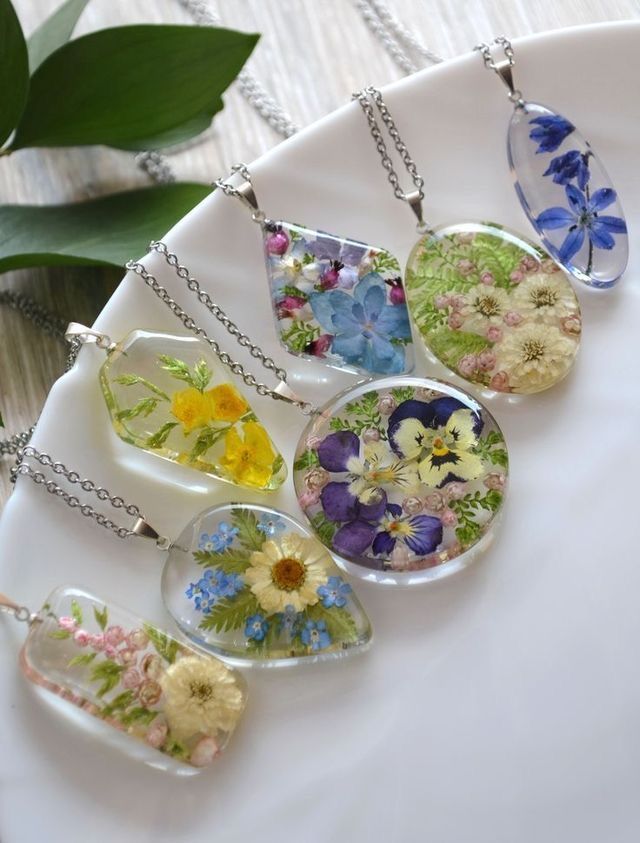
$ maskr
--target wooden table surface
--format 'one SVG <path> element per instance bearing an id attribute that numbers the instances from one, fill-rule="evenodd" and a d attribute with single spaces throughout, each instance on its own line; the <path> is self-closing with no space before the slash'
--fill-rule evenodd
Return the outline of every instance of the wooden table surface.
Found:
<path id="1" fill-rule="evenodd" d="M 248 66 L 300 125 L 312 123 L 348 100 L 351 93 L 366 84 L 384 85 L 402 75 L 361 18 L 351 0 L 223 0 L 215 6 L 225 25 L 263 34 Z M 502 33 L 511 37 L 585 23 L 639 18 L 639 0 L 404 0 L 389 0 L 389 7 L 435 51 L 447 59 L 470 49 L 476 43 Z M 98 147 L 61 150 L 25 150 L 0 160 L 0 201 L 7 203 L 53 203 L 78 200 L 148 183 L 129 154 Z M 0 409 L 9 434 L 25 428 L 37 417 L 50 386 L 63 369 L 65 354 L 62 344 L 42 335 L 7 307 L 0 309 Z M 201 141 L 170 156 L 178 177 L 207 182 L 238 160 L 250 161 L 281 140 L 278 136 L 250 107 L 233 87 L 225 96 L 225 108 Z M 120 278 L 121 272 L 76 267 L 28 270 L 4 274 L 1 287 L 20 290 L 63 317 L 91 324 Z M 92 0 L 79 22 L 77 34 L 103 27 L 136 22 L 161 23 L 189 23 L 189 16 L 176 0 L 119 0 Z M 13 0 L 24 29 L 28 33 L 59 4 L 61 0 Z M 12 458 L 5 458 L 0 471 L 0 506 L 9 494 L 8 472 Z"/>

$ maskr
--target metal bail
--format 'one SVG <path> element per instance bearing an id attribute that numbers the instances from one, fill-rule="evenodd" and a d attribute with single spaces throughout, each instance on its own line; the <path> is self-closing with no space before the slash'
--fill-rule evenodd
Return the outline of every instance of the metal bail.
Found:
<path id="1" fill-rule="evenodd" d="M 5 612 L 14 616 L 15 619 L 22 622 L 30 622 L 34 617 L 28 608 L 28 607 L 19 605 L 5 595 L 0 592 L 0 612 Z"/>
<path id="2" fill-rule="evenodd" d="M 67 327 L 65 333 L 65 341 L 77 340 L 82 344 L 94 343 L 100 348 L 108 350 L 115 345 L 109 336 L 103 333 L 76 322 L 70 322 Z"/>
<path id="3" fill-rule="evenodd" d="M 408 202 L 418 221 L 419 225 L 423 225 L 424 223 L 422 205 L 422 193 L 420 190 L 416 190 L 409 193 L 405 194 L 406 201 Z"/>
<path id="4" fill-rule="evenodd" d="M 237 188 L 243 201 L 249 206 L 252 211 L 260 211 L 256 195 L 253 187 L 250 181 L 246 180 Z"/>
<path id="5" fill-rule="evenodd" d="M 519 94 L 515 88 L 513 78 L 513 61 L 509 59 L 505 59 L 495 63 L 494 69 L 508 89 L 511 95 Z"/>
<path id="6" fill-rule="evenodd" d="M 142 516 L 136 519 L 131 532 L 142 538 L 154 540 L 159 548 L 166 549 L 170 546 L 170 540 L 166 537 L 160 535 Z"/>

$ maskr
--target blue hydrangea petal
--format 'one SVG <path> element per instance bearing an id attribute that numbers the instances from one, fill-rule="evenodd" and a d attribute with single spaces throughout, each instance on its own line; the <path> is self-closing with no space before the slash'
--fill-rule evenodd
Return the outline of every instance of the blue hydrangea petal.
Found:
<path id="1" fill-rule="evenodd" d="M 332 345 L 332 351 L 342 357 L 346 363 L 357 365 L 361 364 L 367 352 L 367 340 L 360 331 L 357 335 L 353 336 L 339 335 L 334 338 Z"/>
<path id="2" fill-rule="evenodd" d="M 395 337 L 403 339 L 407 339 L 411 337 L 411 331 L 408 313 L 407 309 L 405 305 L 387 305 L 380 314 L 375 325 L 375 329 L 378 334 L 390 337 Z"/>

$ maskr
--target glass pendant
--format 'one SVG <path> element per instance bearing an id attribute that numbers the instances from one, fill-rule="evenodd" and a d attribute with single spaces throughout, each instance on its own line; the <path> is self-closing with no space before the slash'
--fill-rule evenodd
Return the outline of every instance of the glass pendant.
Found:
<path id="1" fill-rule="evenodd" d="M 206 649 L 238 662 L 269 666 L 332 659 L 365 649 L 371 641 L 371 627 L 364 609 L 323 545 L 306 529 L 285 513 L 259 505 L 234 503 L 208 509 L 191 521 L 170 548 L 162 579 L 163 597 L 168 610 L 182 631 L 195 643 Z"/>
<path id="2" fill-rule="evenodd" d="M 468 565 L 490 543 L 504 500 L 509 459 L 504 438 L 495 420 L 481 404 L 464 392 L 442 381 L 406 377 L 380 379 L 348 390 L 335 397 L 308 425 L 297 448 L 293 481 L 301 508 L 315 531 L 347 573 L 380 583 L 411 585 L 446 576 Z"/>
<path id="3" fill-rule="evenodd" d="M 30 620 L 29 632 L 20 654 L 22 671 L 33 683 L 63 701 L 63 710 L 69 715 L 69 702 L 81 711 L 75 722 L 119 749 L 151 766 L 180 775 L 190 775 L 209 765 L 225 748 L 241 717 L 246 701 L 246 686 L 240 675 L 217 659 L 182 643 L 127 611 L 76 588 L 60 587 L 52 593 L 38 614 Z"/>

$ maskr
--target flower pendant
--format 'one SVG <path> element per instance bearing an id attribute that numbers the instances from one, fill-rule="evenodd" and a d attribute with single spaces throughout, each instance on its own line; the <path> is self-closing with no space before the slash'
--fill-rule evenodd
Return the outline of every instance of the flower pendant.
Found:
<path id="1" fill-rule="evenodd" d="M 503 505 L 508 467 L 507 447 L 497 423 L 483 406 L 463 391 L 441 381 L 407 377 L 382 379 L 350 389 L 335 397 L 307 427 L 298 446 L 294 468 L 294 483 L 300 505 L 314 530 L 347 573 L 381 583 L 411 585 L 446 576 L 468 565 L 489 543 Z"/>
<path id="2" fill-rule="evenodd" d="M 246 686 L 240 674 L 217 659 L 182 643 L 123 609 L 104 602 L 83 590 L 67 587 L 54 590 L 31 625 L 20 655 L 21 669 L 33 683 L 83 710 L 83 719 L 74 718 L 78 724 L 90 728 L 107 742 L 152 766 L 182 776 L 196 773 L 211 763 L 225 748 L 242 714 L 246 700 Z"/>
<path id="3" fill-rule="evenodd" d="M 170 548 L 162 579 L 162 591 L 165 605 L 184 634 L 201 647 L 237 662 L 271 666 L 332 659 L 365 649 L 371 641 L 371 627 L 367 616 L 352 588 L 342 577 L 329 552 L 306 528 L 284 513 L 258 505 L 237 503 L 219 506 L 206 510 L 191 521 Z"/>
<path id="4" fill-rule="evenodd" d="M 242 487 L 258 490 L 272 490 L 278 488 L 287 476 L 284 460 L 247 400 L 227 378 L 224 371 L 206 345 L 199 339 L 135 330 L 112 349 L 100 371 L 100 381 L 115 432 L 124 441 L 170 461 Z"/>
<path id="5" fill-rule="evenodd" d="M 463 223 L 438 228 L 426 234 L 414 247 L 407 264 L 406 289 L 409 308 L 427 348 L 436 359 L 465 380 L 493 391 L 516 393 L 535 393 L 553 386 L 565 377 L 573 365 L 580 343 L 581 317 L 579 304 L 567 276 L 545 252 L 520 236 L 493 223 Z"/>
<path id="6" fill-rule="evenodd" d="M 571 274 L 590 286 L 605 288 L 614 285 L 626 268 L 628 259 L 628 241 L 625 217 L 616 191 L 599 157 L 570 121 L 540 104 L 525 102 L 514 110 L 508 130 L 508 158 L 515 180 L 516 191 L 524 210 L 548 251 Z"/>
<path id="7" fill-rule="evenodd" d="M 399 263 L 388 251 L 281 221 L 275 222 L 267 220 L 262 225 L 267 271 L 278 338 L 286 350 L 292 354 L 340 369 L 368 375 L 410 373 L 414 364 L 412 336 Z"/>

